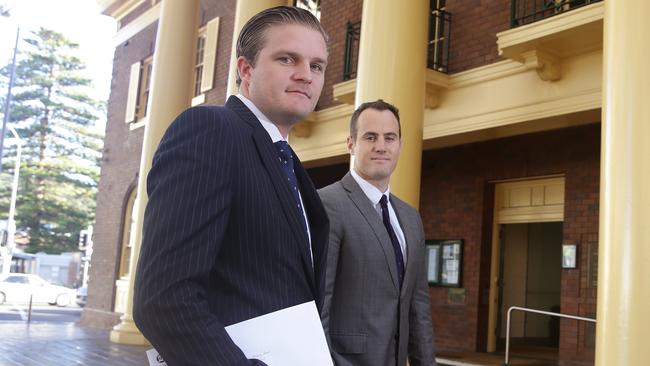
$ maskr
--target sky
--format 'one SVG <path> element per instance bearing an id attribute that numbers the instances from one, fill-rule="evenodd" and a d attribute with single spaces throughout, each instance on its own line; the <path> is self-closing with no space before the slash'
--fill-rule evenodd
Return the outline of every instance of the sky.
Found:
<path id="1" fill-rule="evenodd" d="M 95 0 L 0 0 L 0 4 L 9 5 L 11 14 L 10 18 L 0 17 L 0 64 L 5 65 L 11 60 L 16 34 L 17 27 L 20 27 L 21 38 L 32 30 L 36 30 L 41 26 L 61 33 L 70 40 L 79 44 L 79 56 L 87 66 L 85 75 L 93 80 L 93 95 L 100 100 L 107 101 L 109 96 L 114 48 L 112 39 L 116 32 L 116 21 L 110 17 L 101 14 L 98 6 Z M 0 91 L 4 96 L 7 91 L 3 87 Z"/>

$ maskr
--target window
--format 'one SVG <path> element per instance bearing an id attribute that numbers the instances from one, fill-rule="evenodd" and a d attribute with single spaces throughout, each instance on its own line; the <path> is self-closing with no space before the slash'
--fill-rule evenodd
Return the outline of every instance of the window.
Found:
<path id="1" fill-rule="evenodd" d="M 214 74 L 216 61 L 219 23 L 218 17 L 211 20 L 203 27 L 199 31 L 197 38 L 197 47 L 195 57 L 194 75 L 193 84 L 193 96 L 192 105 L 202 104 L 205 100 L 205 93 L 213 88 Z"/>
<path id="2" fill-rule="evenodd" d="M 198 36 L 196 54 L 195 60 L 194 77 L 194 92 L 193 96 L 197 96 L 201 94 L 201 84 L 203 72 L 204 62 L 204 52 L 206 37 L 204 32 Z"/>
<path id="3" fill-rule="evenodd" d="M 12 283 L 24 283 L 24 284 L 28 283 L 28 279 L 26 277 L 18 276 L 9 276 L 5 281 L 5 282 Z"/>
<path id="4" fill-rule="evenodd" d="M 152 67 L 152 57 L 148 57 L 147 59 L 133 64 L 130 69 L 129 88 L 127 98 L 125 121 L 127 123 L 133 123 L 143 120 L 147 114 L 147 104 L 149 99 Z"/>
<path id="5" fill-rule="evenodd" d="M 132 236 L 134 231 L 133 228 L 135 223 L 134 210 L 136 200 L 137 190 L 134 188 L 129 195 L 126 206 L 125 212 L 122 241 L 118 279 L 124 278 L 129 276 L 130 259 L 133 239 Z"/>
<path id="6" fill-rule="evenodd" d="M 24 278 L 24 280 L 28 280 L 28 282 L 32 285 L 39 286 L 43 286 L 47 285 L 48 282 L 38 277 L 31 276 L 28 278 Z M 59 267 L 57 266 L 56 266 L 50 269 L 51 273 L 54 274 L 55 272 L 54 270 L 56 269 L 56 275 L 58 276 Z M 23 282 L 27 284 L 27 281 Z"/>
<path id="7" fill-rule="evenodd" d="M 321 6 L 321 1 L 319 0 L 295 0 L 294 2 L 294 6 L 305 9 L 311 12 L 316 18 L 320 20 Z"/>
<path id="8" fill-rule="evenodd" d="M 149 97 L 150 85 L 151 81 L 152 61 L 151 57 L 143 61 L 141 69 L 140 80 L 138 86 L 139 91 L 136 106 L 136 121 L 144 118 L 147 114 L 147 105 Z"/>
<path id="9" fill-rule="evenodd" d="M 192 89 L 194 98 L 191 105 L 202 104 L 205 100 L 204 93 L 213 88 L 214 71 L 216 62 L 216 57 L 219 23 L 219 18 L 217 17 L 208 22 L 199 32 L 197 39 L 197 50 L 195 56 L 193 84 Z M 130 70 L 129 87 L 127 98 L 125 118 L 125 122 L 132 124 L 131 129 L 143 126 L 144 123 L 139 123 L 146 120 L 152 73 L 152 63 L 153 57 L 148 57 L 146 60 L 132 64 Z"/>

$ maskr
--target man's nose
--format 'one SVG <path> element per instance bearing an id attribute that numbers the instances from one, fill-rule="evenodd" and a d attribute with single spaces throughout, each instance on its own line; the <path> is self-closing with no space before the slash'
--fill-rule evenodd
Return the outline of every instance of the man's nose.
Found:
<path id="1" fill-rule="evenodd" d="M 307 83 L 311 83 L 312 82 L 312 78 L 311 65 L 307 62 L 302 62 L 297 64 L 294 70 L 294 74 L 293 76 L 295 80 L 299 80 Z"/>
<path id="2" fill-rule="evenodd" d="M 375 141 L 374 147 L 373 145 L 375 151 L 380 152 L 385 152 L 386 150 L 386 143 L 384 139 L 380 137 Z"/>

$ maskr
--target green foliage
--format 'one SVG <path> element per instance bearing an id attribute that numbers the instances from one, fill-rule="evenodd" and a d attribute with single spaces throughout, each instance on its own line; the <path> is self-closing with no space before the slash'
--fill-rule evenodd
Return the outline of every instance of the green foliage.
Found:
<path id="1" fill-rule="evenodd" d="M 95 100 L 88 94 L 93 83 L 82 74 L 86 66 L 76 54 L 78 46 L 57 32 L 41 28 L 25 39 L 20 46 L 20 60 L 17 64 L 11 105 L 10 124 L 15 127 L 23 142 L 20 176 L 16 213 L 17 230 L 25 231 L 30 238 L 29 252 L 43 251 L 53 253 L 76 250 L 78 232 L 94 221 L 95 203 L 103 140 L 104 103 Z M 8 212 L 11 182 L 16 151 L 15 145 L 5 144 L 3 171 L 0 177 L 0 213 Z M 7 64 L 0 72 L 4 79 L 0 84 L 7 85 L 11 66 Z"/>

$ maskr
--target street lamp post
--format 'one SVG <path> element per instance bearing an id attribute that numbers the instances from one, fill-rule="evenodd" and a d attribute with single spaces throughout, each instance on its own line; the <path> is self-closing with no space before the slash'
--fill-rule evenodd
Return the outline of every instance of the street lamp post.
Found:
<path id="1" fill-rule="evenodd" d="M 12 88 L 14 83 L 16 64 L 16 57 L 18 50 L 18 44 L 20 37 L 20 28 L 17 27 L 15 44 L 13 54 L 12 64 L 10 73 L 10 77 L 8 86 L 7 95 L 5 101 L 3 122 L 2 127 L 2 132 L 0 135 L 0 172 L 2 172 L 2 161 L 4 145 L 4 140 L 5 132 L 7 127 L 7 123 L 9 120 L 12 95 Z"/>
<path id="2" fill-rule="evenodd" d="M 15 233 L 16 227 L 14 219 L 18 185 L 22 145 L 23 143 L 14 127 L 8 126 L 9 131 L 12 133 L 16 141 L 17 151 L 15 162 L 11 197 L 10 204 L 9 214 L 7 222 L 7 241 L 6 246 L 3 251 L 3 261 L 2 274 L 5 275 L 10 273 L 11 264 L 13 251 L 15 247 Z"/>

